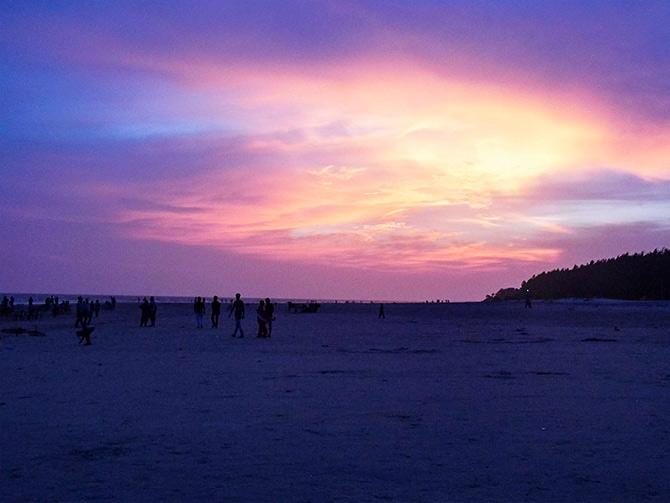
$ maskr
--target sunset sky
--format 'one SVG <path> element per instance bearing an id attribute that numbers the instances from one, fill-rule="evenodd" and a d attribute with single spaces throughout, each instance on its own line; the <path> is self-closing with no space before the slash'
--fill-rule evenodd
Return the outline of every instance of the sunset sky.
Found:
<path id="1" fill-rule="evenodd" d="M 622 253 L 670 246 L 670 2 L 414 1 L 180 1 L 132 2 L 120 1 L 3 2 L 0 14 L 0 292 L 76 292 L 172 295 L 233 295 L 314 298 L 479 300 L 502 287 L 515 286 L 534 273 Z"/>

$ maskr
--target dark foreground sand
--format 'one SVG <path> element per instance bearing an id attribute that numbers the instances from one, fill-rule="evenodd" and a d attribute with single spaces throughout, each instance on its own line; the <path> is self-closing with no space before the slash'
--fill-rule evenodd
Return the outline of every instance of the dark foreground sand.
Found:
<path id="1" fill-rule="evenodd" d="M 230 319 L 220 331 L 195 329 L 189 305 L 160 306 L 158 328 L 137 329 L 138 307 L 123 305 L 114 313 L 102 313 L 90 347 L 78 346 L 70 318 L 46 319 L 36 323 L 47 337 L 3 336 L 0 345 L 0 501 L 155 500 L 282 501 L 670 501 L 670 305 L 659 303 L 580 303 L 538 304 L 530 311 L 517 304 L 386 305 L 387 320 L 376 320 L 376 305 L 325 305 L 322 313 L 295 315 L 280 307 L 272 341 L 252 338 L 255 321 L 251 315 L 246 321 L 247 339 L 232 339 Z M 0 322 L 2 328 L 22 323 Z"/>

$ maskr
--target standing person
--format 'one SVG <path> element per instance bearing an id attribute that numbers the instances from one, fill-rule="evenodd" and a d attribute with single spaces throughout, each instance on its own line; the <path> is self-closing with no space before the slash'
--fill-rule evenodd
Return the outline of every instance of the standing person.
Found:
<path id="1" fill-rule="evenodd" d="M 235 299 L 232 303 L 229 312 L 229 318 L 234 312 L 235 320 L 235 330 L 232 335 L 232 337 L 235 337 L 238 331 L 240 331 L 240 338 L 244 337 L 244 333 L 241 325 L 241 321 L 245 316 L 245 308 L 244 303 L 241 299 L 240 293 L 236 293 Z"/>
<path id="2" fill-rule="evenodd" d="M 204 298 L 198 297 L 197 298 L 194 305 L 194 309 L 196 318 L 196 322 L 197 328 L 203 328 L 203 319 L 205 312 L 205 303 Z"/>
<path id="3" fill-rule="evenodd" d="M 384 304 L 382 303 L 380 303 L 379 307 L 379 311 L 378 318 L 381 319 L 385 319 L 385 311 Z"/>
<path id="4" fill-rule="evenodd" d="M 257 309 L 257 314 L 258 332 L 257 337 L 263 338 L 267 336 L 266 321 L 265 314 L 266 316 L 265 309 L 265 302 L 261 299 L 259 302 Z"/>
<path id="5" fill-rule="evenodd" d="M 531 290 L 527 289 L 525 295 L 525 308 L 532 308 L 531 296 L 530 291 Z"/>
<path id="6" fill-rule="evenodd" d="M 153 296 L 150 297 L 149 306 L 149 311 L 148 316 L 150 323 L 150 327 L 155 327 L 157 312 L 157 305 Z"/>
<path id="7" fill-rule="evenodd" d="M 84 308 L 83 299 L 80 295 L 77 299 L 76 311 L 76 318 L 75 327 L 84 327 L 85 318 L 84 317 Z"/>
<path id="8" fill-rule="evenodd" d="M 139 307 L 141 312 L 140 327 L 146 327 L 149 319 L 149 315 L 150 309 L 149 303 L 146 297 L 145 296 L 142 302 Z"/>
<path id="9" fill-rule="evenodd" d="M 221 310 L 221 303 L 218 299 L 218 296 L 214 296 L 211 305 L 211 316 L 212 328 L 218 328 L 219 318 Z"/>
<path id="10" fill-rule="evenodd" d="M 89 325 L 92 321 L 94 314 L 95 309 L 94 302 L 87 299 L 88 309 L 88 315 L 87 322 Z"/>
<path id="11" fill-rule="evenodd" d="M 273 322 L 275 319 L 274 315 L 275 307 L 273 303 L 271 302 L 270 298 L 265 298 L 265 316 L 267 328 L 267 336 L 269 339 L 272 335 L 272 330 Z"/>
<path id="12" fill-rule="evenodd" d="M 99 315 L 100 311 L 100 304 L 99 299 L 96 299 L 95 304 L 94 310 L 96 319 Z"/>

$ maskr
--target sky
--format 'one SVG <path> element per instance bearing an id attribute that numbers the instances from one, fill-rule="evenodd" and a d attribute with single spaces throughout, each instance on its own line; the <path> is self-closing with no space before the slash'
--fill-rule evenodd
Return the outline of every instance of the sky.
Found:
<path id="1" fill-rule="evenodd" d="M 28 1 L 0 3 L 0 290 L 9 292 L 114 293 L 119 294 L 261 296 L 289 298 L 472 301 L 545 270 L 670 245 L 670 7 L 667 1 L 340 1 Z"/>

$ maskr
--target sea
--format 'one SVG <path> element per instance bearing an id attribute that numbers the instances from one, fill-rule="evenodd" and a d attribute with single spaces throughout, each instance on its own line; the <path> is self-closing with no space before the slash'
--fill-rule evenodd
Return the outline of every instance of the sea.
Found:
<path id="1" fill-rule="evenodd" d="M 31 292 L 25 293 L 0 292 L 0 299 L 5 296 L 9 298 L 13 296 L 15 305 L 27 305 L 31 296 L 34 304 L 44 304 L 46 299 L 51 296 L 58 297 L 59 302 L 64 301 L 76 303 L 78 296 L 93 301 L 98 300 L 102 303 L 111 299 L 111 297 L 115 297 L 117 303 L 124 304 L 135 304 L 141 302 L 145 296 L 131 295 L 97 294 L 85 293 L 77 293 L 73 294 L 69 293 L 39 293 Z M 392 303 L 393 301 L 378 300 L 326 299 L 290 298 L 272 298 L 272 302 L 277 303 L 285 303 L 289 302 L 302 303 L 316 302 L 321 304 L 336 303 L 370 303 L 377 302 Z M 154 297 L 157 303 L 167 303 L 186 304 L 194 302 L 194 296 L 165 296 L 155 295 Z M 246 303 L 257 302 L 262 299 L 258 297 L 243 297 Z M 225 301 L 231 300 L 232 298 L 220 297 L 220 300 Z M 212 296 L 208 296 L 205 300 L 209 301 Z"/>

